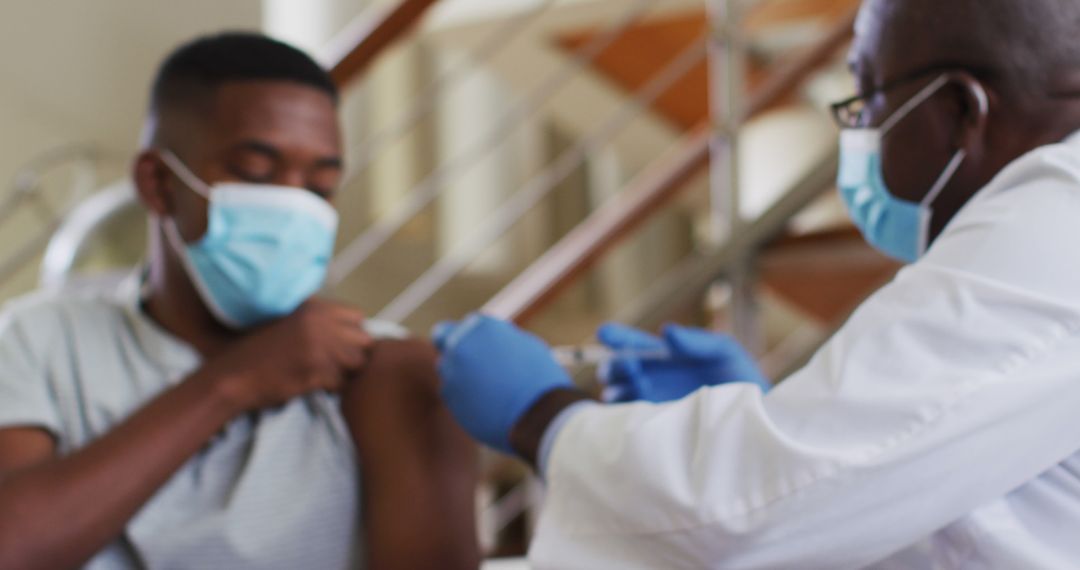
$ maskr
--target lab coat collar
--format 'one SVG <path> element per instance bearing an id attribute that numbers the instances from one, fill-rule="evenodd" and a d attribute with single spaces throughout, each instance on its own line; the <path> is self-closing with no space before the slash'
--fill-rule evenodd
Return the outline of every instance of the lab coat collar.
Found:
<path id="1" fill-rule="evenodd" d="M 963 218 L 966 212 L 975 207 L 978 203 L 1023 184 L 1030 176 L 1033 170 L 1046 161 L 1048 156 L 1054 153 L 1054 150 L 1064 147 L 1080 147 L 1080 131 L 1076 131 L 1065 138 L 1061 142 L 1036 148 L 1016 159 L 1007 165 L 985 186 L 974 194 L 946 225 L 941 234 L 935 239 L 935 243 L 948 235 L 959 219 Z"/>
<path id="2" fill-rule="evenodd" d="M 1073 146 L 1080 146 L 1080 131 L 1077 131 L 1063 139 L 1062 144 Z"/>

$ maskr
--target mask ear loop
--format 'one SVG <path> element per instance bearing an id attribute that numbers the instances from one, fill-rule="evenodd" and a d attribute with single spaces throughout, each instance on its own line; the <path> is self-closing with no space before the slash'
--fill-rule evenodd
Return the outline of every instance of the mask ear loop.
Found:
<path id="1" fill-rule="evenodd" d="M 235 330 L 243 328 L 239 322 L 232 318 L 216 300 L 210 288 L 205 281 L 191 257 L 189 246 L 184 240 L 174 220 L 170 218 L 162 221 L 165 238 L 182 265 L 191 283 L 196 289 L 204 305 L 217 320 L 226 326 Z"/>
<path id="2" fill-rule="evenodd" d="M 948 83 L 949 79 L 948 74 L 942 74 L 926 86 L 910 99 L 888 118 L 885 121 L 879 128 L 882 136 L 886 135 L 891 129 L 914 110 L 922 104 Z"/>
<path id="3" fill-rule="evenodd" d="M 197 176 L 169 149 L 160 149 L 160 156 L 168 168 L 187 186 L 197 194 L 208 200 L 210 194 L 208 185 Z M 166 239 L 170 246 L 186 266 L 190 264 L 185 252 L 187 244 L 182 237 L 174 218 L 169 217 L 161 221 Z M 188 267 L 189 270 L 194 268 Z"/>
<path id="4" fill-rule="evenodd" d="M 951 180 L 962 165 L 967 156 L 967 149 L 960 148 L 954 155 L 931 189 L 920 203 L 920 209 L 922 213 L 922 217 L 919 240 L 919 253 L 923 253 L 929 248 L 929 226 L 933 210 L 933 204 Z M 989 113 L 989 98 L 984 88 L 975 82 L 972 86 L 977 101 L 979 114 L 984 116 Z"/>
<path id="5" fill-rule="evenodd" d="M 181 235 L 174 218 L 167 218 L 161 221 L 166 241 L 183 266 L 193 285 L 199 292 L 206 307 L 220 322 L 232 328 L 239 328 L 238 324 L 215 302 L 212 294 L 200 275 L 188 252 L 188 245 Z M 160 154 L 164 163 L 187 186 L 194 192 L 209 201 L 210 197 L 209 186 L 197 176 L 169 149 L 161 149 Z"/>
<path id="6" fill-rule="evenodd" d="M 208 185 L 192 172 L 188 166 L 182 161 L 169 149 L 160 149 L 160 155 L 163 161 L 176 176 L 187 186 L 193 191 L 209 201 L 210 199 L 210 189 Z"/>
<path id="7" fill-rule="evenodd" d="M 927 195 L 919 205 L 920 215 L 920 226 L 918 250 L 920 254 L 925 253 L 929 246 L 929 227 L 933 212 L 932 205 L 943 190 L 955 175 L 966 158 L 967 152 L 964 148 L 956 152 Z"/>

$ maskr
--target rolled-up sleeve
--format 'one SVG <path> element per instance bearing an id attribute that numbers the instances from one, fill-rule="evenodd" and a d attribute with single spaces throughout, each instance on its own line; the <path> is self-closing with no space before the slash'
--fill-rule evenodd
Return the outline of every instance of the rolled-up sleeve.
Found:
<path id="1" fill-rule="evenodd" d="M 11 311 L 0 316 L 0 429 L 12 427 L 38 427 L 57 435 L 62 430 L 56 401 L 49 384 L 45 367 L 36 353 L 37 349 L 30 340 L 26 329 Z"/>

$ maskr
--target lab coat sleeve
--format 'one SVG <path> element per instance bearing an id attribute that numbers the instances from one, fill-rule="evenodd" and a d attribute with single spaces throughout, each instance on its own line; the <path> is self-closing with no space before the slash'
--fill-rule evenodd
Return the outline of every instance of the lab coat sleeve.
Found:
<path id="1" fill-rule="evenodd" d="M 765 397 L 755 386 L 730 385 L 704 390 L 676 404 L 603 406 L 579 412 L 557 436 L 548 472 L 548 494 L 530 556 L 535 569 L 858 568 L 879 561 L 1029 481 L 1080 449 L 1080 311 L 977 276 L 921 264 L 906 271 L 861 308 L 809 365 Z"/>

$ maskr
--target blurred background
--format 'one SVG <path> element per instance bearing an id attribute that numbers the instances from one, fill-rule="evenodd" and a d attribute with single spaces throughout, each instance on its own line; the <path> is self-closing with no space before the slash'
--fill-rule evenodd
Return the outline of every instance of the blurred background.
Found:
<path id="1" fill-rule="evenodd" d="M 863 244 L 833 190 L 837 134 L 827 104 L 854 93 L 844 57 L 858 0 L 251 0 L 166 2 L 162 0 L 4 0 L 0 10 L 0 299 L 42 287 L 100 286 L 138 266 L 143 254 L 144 218 L 127 181 L 153 74 L 164 54 L 195 35 L 229 29 L 261 30 L 309 51 L 329 68 L 344 91 L 342 119 L 348 138 L 348 181 L 339 203 L 343 224 L 328 293 L 424 334 L 434 322 L 482 308 L 525 325 L 555 344 L 582 343 L 605 320 L 616 319 L 651 328 L 674 320 L 731 331 L 760 357 L 767 374 L 778 381 L 807 358 L 865 296 L 892 276 L 897 268 Z M 485 544 L 492 553 L 522 553 L 540 490 L 515 463 L 489 458 L 482 500 Z"/>

